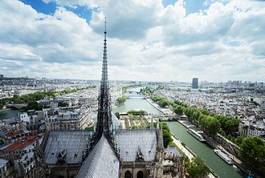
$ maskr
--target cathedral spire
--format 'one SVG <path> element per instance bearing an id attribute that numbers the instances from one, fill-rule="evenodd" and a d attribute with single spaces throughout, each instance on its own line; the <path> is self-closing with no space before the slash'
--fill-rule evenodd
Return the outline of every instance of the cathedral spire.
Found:
<path id="1" fill-rule="evenodd" d="M 103 81 L 108 84 L 108 78 L 107 63 L 107 41 L 106 37 L 107 33 L 106 28 L 106 18 L 105 16 L 104 27 L 104 41 L 103 56 L 102 71 L 102 83 Z"/>
<path id="2" fill-rule="evenodd" d="M 107 41 L 106 34 L 107 36 L 106 25 L 106 17 L 104 23 L 105 27 L 104 32 L 104 42 L 103 53 L 102 72 L 102 76 L 100 85 L 100 89 L 98 99 L 98 108 L 97 123 L 95 136 L 94 140 L 96 143 L 100 139 L 103 134 L 111 144 L 112 142 L 112 124 L 111 113 L 110 98 L 109 89 L 108 74 L 107 55 Z"/>

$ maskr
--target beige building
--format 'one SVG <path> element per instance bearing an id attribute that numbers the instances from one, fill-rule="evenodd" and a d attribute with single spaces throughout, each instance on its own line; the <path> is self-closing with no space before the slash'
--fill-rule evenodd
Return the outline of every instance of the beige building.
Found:
<path id="1" fill-rule="evenodd" d="M 85 129 L 85 128 L 93 126 L 92 112 L 90 108 L 80 107 L 82 108 L 62 108 L 64 109 L 58 108 L 54 109 L 44 110 L 44 114 L 46 129 L 49 130 L 78 130 Z"/>

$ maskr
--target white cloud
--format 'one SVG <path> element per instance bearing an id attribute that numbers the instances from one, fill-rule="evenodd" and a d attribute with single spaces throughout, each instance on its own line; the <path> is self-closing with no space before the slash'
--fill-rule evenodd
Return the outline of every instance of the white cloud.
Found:
<path id="1" fill-rule="evenodd" d="M 190 43 L 198 41 L 208 41 L 217 40 L 225 35 L 230 28 L 233 23 L 233 13 L 225 8 L 223 4 L 217 2 L 212 4 L 205 12 L 199 12 L 186 15 L 177 16 L 178 18 L 171 19 L 171 22 L 167 22 L 166 24 L 163 24 L 163 30 L 165 41 L 170 44 L 181 44 Z M 164 16 L 174 16 L 171 12 L 167 12 L 170 14 L 165 13 Z"/>
<path id="2" fill-rule="evenodd" d="M 163 6 L 160 0 L 135 0 L 131 1 L 117 0 L 98 1 L 92 0 L 80 0 L 70 1 L 56 0 L 58 7 L 53 15 L 47 15 L 40 13 L 19 1 L 0 1 L 0 72 L 9 75 L 22 75 L 59 78 L 99 79 L 102 54 L 103 38 L 102 33 L 104 16 L 107 16 L 108 30 L 108 48 L 110 79 L 137 80 L 170 80 L 189 81 L 192 77 L 196 76 L 203 80 L 264 80 L 265 68 L 265 35 L 265 2 L 244 1 L 235 0 L 224 3 L 210 0 L 208 4 L 209 8 L 200 12 L 187 14 L 183 4 L 186 0 L 179 0 L 173 5 Z M 88 22 L 64 7 L 78 7 L 76 6 L 98 7 L 92 11 L 92 19 Z M 47 3 L 55 0 L 42 0 Z"/>
<path id="3" fill-rule="evenodd" d="M 155 25 L 159 13 L 162 7 L 162 3 L 158 0 L 133 0 L 129 1 L 117 0 L 108 0 L 106 4 L 102 7 L 102 11 L 95 11 L 92 15 L 92 19 L 90 23 L 94 30 L 100 33 L 102 33 L 104 17 L 107 16 L 108 29 L 110 36 L 115 38 L 126 39 L 138 40 L 145 37 L 147 29 L 148 29 Z"/>

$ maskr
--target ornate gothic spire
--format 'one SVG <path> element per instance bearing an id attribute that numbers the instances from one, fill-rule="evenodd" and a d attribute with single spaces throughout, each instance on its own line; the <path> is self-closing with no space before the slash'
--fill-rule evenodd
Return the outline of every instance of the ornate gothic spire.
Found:
<path id="1" fill-rule="evenodd" d="M 101 137 L 104 133 L 104 135 L 111 144 L 112 142 L 112 125 L 110 99 L 109 89 L 108 74 L 107 55 L 107 41 L 106 37 L 107 33 L 106 28 L 106 19 L 105 17 L 105 21 L 104 40 L 103 56 L 102 69 L 102 79 L 101 79 L 99 95 L 98 100 L 98 107 L 97 124 L 95 136 L 94 141 L 97 142 Z"/>

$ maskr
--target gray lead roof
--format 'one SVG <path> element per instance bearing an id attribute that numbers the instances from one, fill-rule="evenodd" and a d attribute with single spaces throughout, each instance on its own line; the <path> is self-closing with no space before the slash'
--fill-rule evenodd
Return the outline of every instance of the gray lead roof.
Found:
<path id="1" fill-rule="evenodd" d="M 45 162 L 48 164 L 56 164 L 57 162 L 57 156 L 61 151 L 65 149 L 67 154 L 66 155 L 66 160 L 65 158 L 66 163 L 71 164 L 75 164 L 82 163 L 82 160 L 88 148 L 92 134 L 91 132 L 83 131 L 51 131 L 49 135 L 45 149 Z"/>
<path id="2" fill-rule="evenodd" d="M 5 167 L 8 162 L 7 160 L 3 159 L 0 158 L 0 169 L 4 167 L 4 165 Z"/>
<path id="3" fill-rule="evenodd" d="M 127 130 L 118 130 L 115 136 L 115 142 L 119 151 L 120 157 L 122 161 L 135 161 L 137 153 L 139 149 L 143 155 L 145 161 L 151 161 L 155 159 L 156 150 L 158 142 L 157 141 L 157 136 L 156 129 L 135 129 L 129 130 L 125 129 Z"/>
<path id="4" fill-rule="evenodd" d="M 119 176 L 119 161 L 116 156 L 108 142 L 104 135 L 103 134 L 101 138 L 85 160 L 82 165 L 77 176 L 77 178 L 118 178 Z"/>
<path id="5" fill-rule="evenodd" d="M 140 150 L 143 155 L 145 161 L 153 161 L 155 158 L 156 150 L 158 142 L 157 139 L 157 129 L 136 129 L 130 130 L 126 129 L 124 130 L 117 130 L 117 131 L 114 137 L 115 143 L 117 147 L 118 151 L 120 155 L 121 161 L 129 161 L 127 162 L 135 161 L 137 153 Z M 116 155 L 107 140 L 103 134 L 99 141 L 90 153 L 83 163 L 79 171 L 77 178 L 119 178 L 119 161 L 116 156 Z"/>

